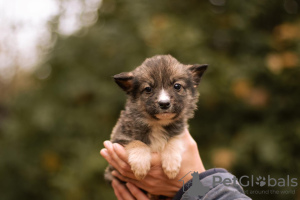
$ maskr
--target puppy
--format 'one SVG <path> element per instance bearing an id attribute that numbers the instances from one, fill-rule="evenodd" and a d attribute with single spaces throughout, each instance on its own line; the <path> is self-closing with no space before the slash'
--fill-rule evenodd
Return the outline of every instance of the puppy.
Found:
<path id="1" fill-rule="evenodd" d="M 138 67 L 134 70 L 130 72 L 124 72 L 114 76 L 115 81 L 127 94 L 127 100 L 125 108 L 121 113 L 117 123 L 113 129 L 111 136 L 111 142 L 120 144 L 124 146 L 128 154 L 128 161 L 135 176 L 139 180 L 144 178 L 150 169 L 151 152 L 160 152 L 162 161 L 162 167 L 165 173 L 170 179 L 174 179 L 177 175 L 180 169 L 183 149 L 184 148 L 180 138 L 183 132 L 188 127 L 187 120 L 193 117 L 199 95 L 197 88 L 203 74 L 207 68 L 207 64 L 201 65 L 197 64 L 193 65 L 185 65 L 180 63 L 173 57 L 169 55 L 159 55 L 147 59 Z M 108 167 L 105 176 L 106 180 L 111 181 L 112 177 L 111 172 L 113 167 Z"/>

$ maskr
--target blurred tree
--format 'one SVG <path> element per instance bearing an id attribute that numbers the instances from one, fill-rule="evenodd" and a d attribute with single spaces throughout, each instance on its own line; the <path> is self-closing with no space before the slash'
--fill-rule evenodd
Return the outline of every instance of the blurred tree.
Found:
<path id="1" fill-rule="evenodd" d="M 53 37 L 57 38 L 54 48 L 32 77 L 34 83 L 31 88 L 10 98 L 0 109 L 1 124 L 0 131 L 0 199 L 113 199 L 113 193 L 109 186 L 105 185 L 102 175 L 107 164 L 98 154 L 104 140 L 108 139 L 111 131 L 125 102 L 125 95 L 112 81 L 111 76 L 118 73 L 131 70 L 142 62 L 145 58 L 158 54 L 171 54 L 183 63 L 208 63 L 210 67 L 200 86 L 201 95 L 198 110 L 194 119 L 190 120 L 190 129 L 197 142 L 206 167 L 225 167 L 238 177 L 244 175 L 265 176 L 269 175 L 274 178 L 299 177 L 300 173 L 300 127 L 299 108 L 300 90 L 299 77 L 300 31 L 298 11 L 293 5 L 300 6 L 299 2 L 292 0 L 271 2 L 257 0 L 249 2 L 219 0 L 201 1 L 152 1 L 104 0 L 99 11 L 99 18 L 96 24 L 89 28 L 84 28 L 68 38 L 57 34 L 56 26 L 52 26 Z M 299 187 L 276 187 L 270 189 L 282 191 L 296 189 L 296 194 L 267 195 L 257 194 L 249 194 L 254 199 L 295 199 L 300 196 Z M 244 190 L 265 190 L 270 188 L 253 185 Z"/>

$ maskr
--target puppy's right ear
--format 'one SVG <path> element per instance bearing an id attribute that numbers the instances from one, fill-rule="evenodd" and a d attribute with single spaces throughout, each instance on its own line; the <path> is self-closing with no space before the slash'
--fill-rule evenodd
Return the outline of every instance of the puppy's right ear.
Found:
<path id="1" fill-rule="evenodd" d="M 128 92 L 132 89 L 133 83 L 133 74 L 130 72 L 125 72 L 118 74 L 113 76 L 113 77 L 115 81 L 124 91 Z"/>
<path id="2" fill-rule="evenodd" d="M 203 73 L 205 72 L 208 66 L 207 64 L 203 64 L 199 65 L 200 64 L 194 64 L 189 67 L 189 71 L 190 70 L 192 74 L 193 80 L 195 86 L 198 86 L 202 77 Z"/>

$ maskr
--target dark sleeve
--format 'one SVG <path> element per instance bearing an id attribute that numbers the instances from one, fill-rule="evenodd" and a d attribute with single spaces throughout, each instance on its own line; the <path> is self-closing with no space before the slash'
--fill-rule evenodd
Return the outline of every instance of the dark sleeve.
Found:
<path id="1" fill-rule="evenodd" d="M 184 185 L 177 193 L 172 200 L 235 200 L 233 199 L 240 200 L 248 200 L 252 199 L 245 195 L 243 189 L 238 182 L 235 176 L 231 174 L 224 169 L 214 168 L 206 171 L 202 173 L 198 174 L 196 172 L 192 172 L 191 174 L 193 178 L 186 183 Z"/>

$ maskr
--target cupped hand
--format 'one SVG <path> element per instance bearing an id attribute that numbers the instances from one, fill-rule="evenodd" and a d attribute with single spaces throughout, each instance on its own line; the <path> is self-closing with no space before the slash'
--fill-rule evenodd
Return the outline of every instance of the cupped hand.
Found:
<path id="1" fill-rule="evenodd" d="M 130 183 L 126 183 L 126 186 L 118 181 L 117 179 L 113 179 L 112 182 L 112 186 L 114 190 L 114 192 L 118 200 L 136 200 L 134 199 L 141 200 L 149 200 L 149 199 L 146 194 L 145 194 L 138 188 L 134 185 Z"/>
<path id="2" fill-rule="evenodd" d="M 112 175 L 116 177 L 125 182 L 129 183 L 129 187 L 136 189 L 135 192 L 140 188 L 146 191 L 151 194 L 156 195 L 162 195 L 170 197 L 173 197 L 182 186 L 182 179 L 186 183 L 190 179 L 191 179 L 190 175 L 184 176 L 191 171 L 196 171 L 199 173 L 205 171 L 202 161 L 199 154 L 197 144 L 191 136 L 187 129 L 184 133 L 182 136 L 183 143 L 185 148 L 185 150 L 182 155 L 182 159 L 181 168 L 179 173 L 175 179 L 169 179 L 164 173 L 161 164 L 161 159 L 160 154 L 156 153 L 152 153 L 151 165 L 151 169 L 143 180 L 137 180 L 132 171 L 128 162 L 128 157 L 125 148 L 119 144 L 115 143 L 113 144 L 109 141 L 105 141 L 104 144 L 105 148 L 100 151 L 100 153 L 116 170 L 112 172 Z M 113 182 L 113 186 L 116 194 L 116 188 L 121 189 L 115 179 Z M 122 199 L 127 200 L 126 197 Z"/>

